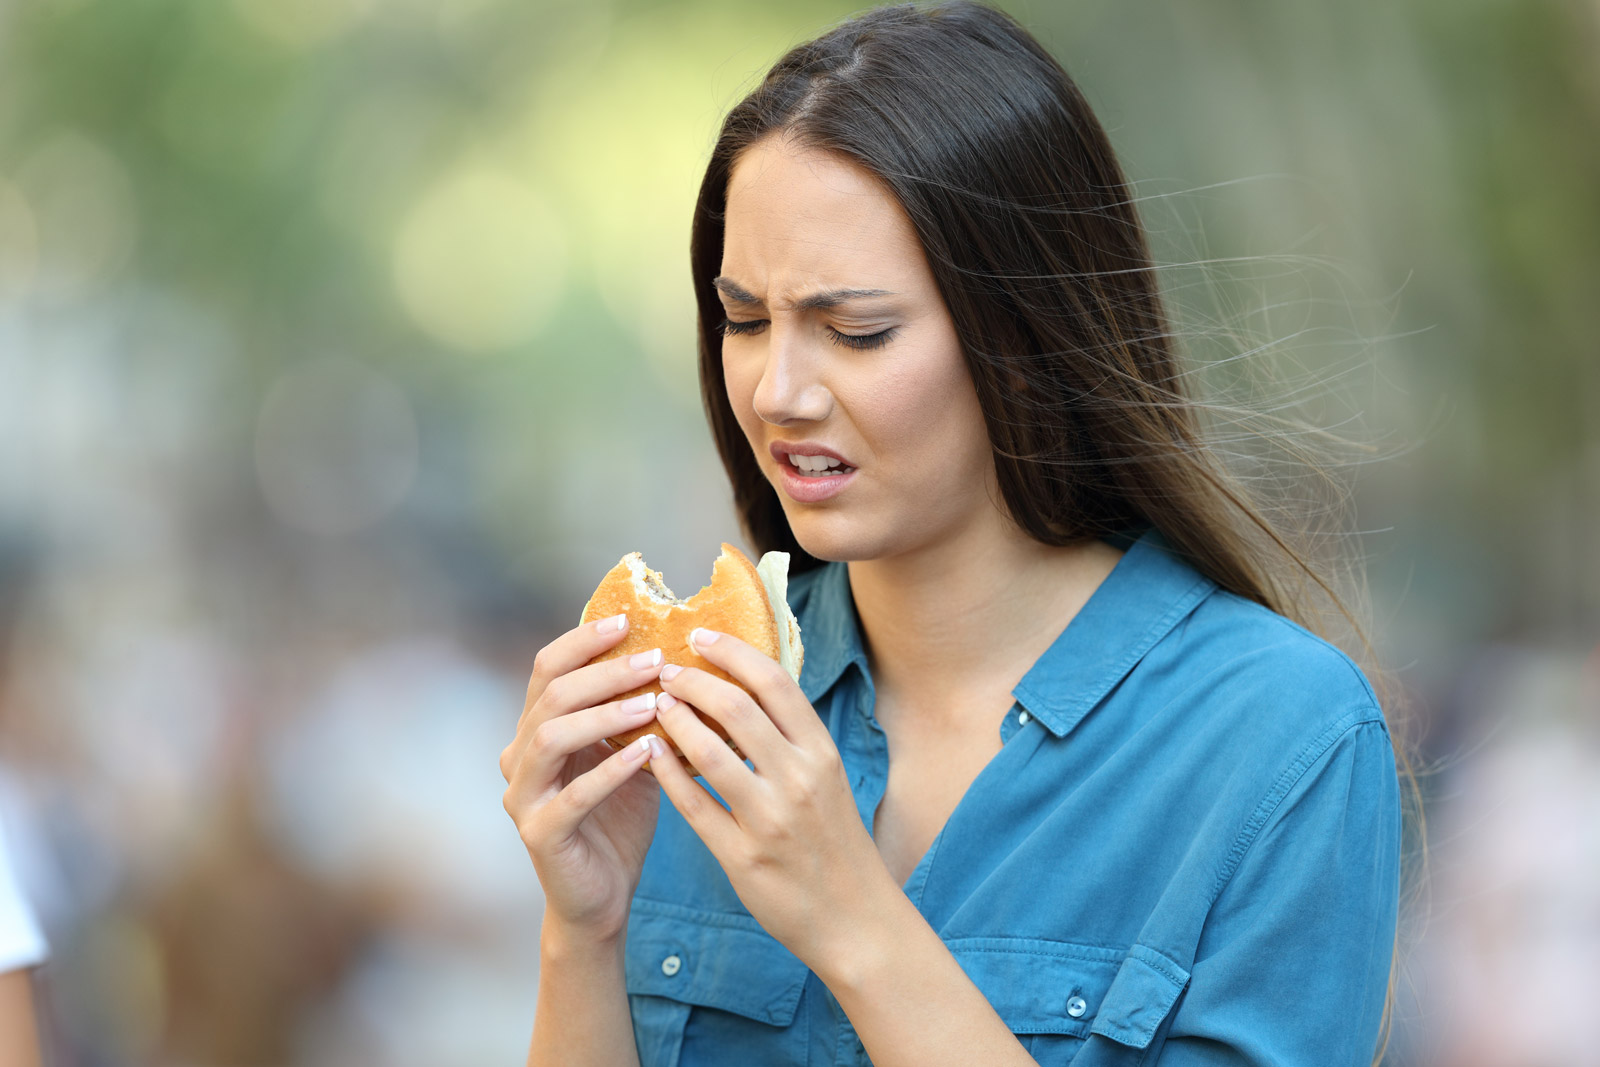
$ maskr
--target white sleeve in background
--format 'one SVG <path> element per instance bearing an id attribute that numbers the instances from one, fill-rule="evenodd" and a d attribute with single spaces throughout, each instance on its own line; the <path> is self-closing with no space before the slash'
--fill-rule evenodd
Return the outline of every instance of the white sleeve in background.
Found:
<path id="1" fill-rule="evenodd" d="M 5 837 L 3 822 L 0 822 L 0 972 L 36 966 L 44 961 L 48 954 L 48 948 L 35 916 L 23 896 L 14 870 L 10 853 Z"/>

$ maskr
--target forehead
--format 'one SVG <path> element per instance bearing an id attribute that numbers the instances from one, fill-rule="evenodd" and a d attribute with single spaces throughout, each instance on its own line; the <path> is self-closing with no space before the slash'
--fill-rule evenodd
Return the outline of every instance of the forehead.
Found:
<path id="1" fill-rule="evenodd" d="M 781 291 L 824 284 L 876 287 L 901 291 L 915 284 L 933 284 L 920 244 L 908 217 L 890 192 L 874 175 L 846 158 L 784 138 L 768 137 L 751 146 L 737 160 L 730 175 L 725 221 L 723 272 L 759 293 L 774 287 Z"/>

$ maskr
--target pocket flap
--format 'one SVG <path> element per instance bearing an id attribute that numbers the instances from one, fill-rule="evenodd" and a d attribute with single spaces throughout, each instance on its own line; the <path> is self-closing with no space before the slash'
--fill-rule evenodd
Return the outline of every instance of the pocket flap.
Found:
<path id="1" fill-rule="evenodd" d="M 1035 939 L 995 938 L 963 938 L 947 941 L 947 947 L 1013 1034 L 1065 1034 L 1086 1038 L 1116 973 L 1123 954 L 1101 947 Z"/>
<path id="2" fill-rule="evenodd" d="M 1142 945 L 1134 945 L 1119 967 L 1092 1027 L 1093 1032 L 1134 1048 L 1145 1048 L 1187 984 L 1190 973 L 1165 956 Z"/>
<path id="3" fill-rule="evenodd" d="M 809 969 L 749 916 L 696 910 L 635 897 L 630 915 L 625 966 L 627 993 L 665 997 L 675 1001 L 732 1012 L 763 1023 L 785 1027 L 793 1022 Z"/>

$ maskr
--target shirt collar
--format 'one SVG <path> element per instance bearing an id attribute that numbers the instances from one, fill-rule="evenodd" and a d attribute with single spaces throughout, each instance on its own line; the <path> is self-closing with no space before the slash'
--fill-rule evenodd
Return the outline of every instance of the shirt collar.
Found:
<path id="1" fill-rule="evenodd" d="M 863 678 L 869 677 L 866 656 L 859 632 L 846 563 L 835 561 L 823 564 L 811 585 L 802 640 L 805 650 L 800 679 L 801 692 L 815 705 L 837 681 L 851 663 L 856 663 Z"/>
<path id="2" fill-rule="evenodd" d="M 1030 714 L 1058 737 L 1067 734 L 1131 670 L 1143 656 L 1217 586 L 1178 557 L 1158 531 L 1150 527 L 1135 538 L 1124 536 L 1114 541 L 1126 550 L 1111 572 L 1067 626 L 1011 692 Z M 805 657 L 799 685 L 809 701 L 816 704 L 854 662 L 865 680 L 869 675 L 845 562 L 825 562 L 811 585 L 804 633 Z"/>
<path id="3" fill-rule="evenodd" d="M 1150 527 L 1131 544 L 1107 577 L 1052 644 L 1012 691 L 1029 713 L 1057 736 L 1065 735 L 1127 675 L 1144 655 L 1216 588 L 1216 584 L 1179 558 L 1160 532 Z"/>

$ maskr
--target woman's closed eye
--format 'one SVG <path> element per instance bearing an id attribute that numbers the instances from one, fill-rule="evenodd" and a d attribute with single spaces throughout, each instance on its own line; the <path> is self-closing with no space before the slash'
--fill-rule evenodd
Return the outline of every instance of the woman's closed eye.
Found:
<path id="1" fill-rule="evenodd" d="M 873 333 L 861 334 L 846 333 L 827 325 L 825 329 L 833 343 L 844 347 L 859 350 L 866 350 L 880 348 L 887 344 L 897 332 L 897 328 L 891 327 Z M 724 319 L 720 326 L 721 333 L 725 336 L 735 336 L 757 334 L 766 327 L 769 320 L 738 320 Z"/>

